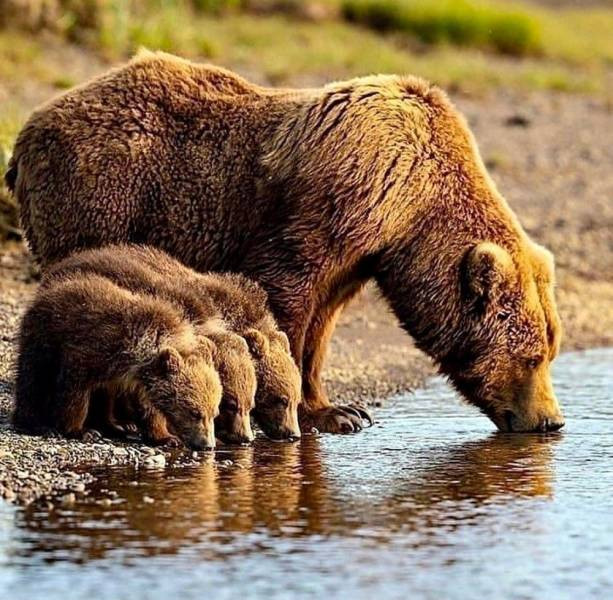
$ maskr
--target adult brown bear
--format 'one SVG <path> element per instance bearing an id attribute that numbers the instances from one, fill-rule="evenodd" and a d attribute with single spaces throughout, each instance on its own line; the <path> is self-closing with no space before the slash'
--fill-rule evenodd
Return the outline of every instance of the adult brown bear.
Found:
<path id="1" fill-rule="evenodd" d="M 372 76 L 309 90 L 272 90 L 256 86 L 227 71 L 159 54 L 143 53 L 127 65 L 66 93 L 35 112 L 20 133 L 6 179 L 20 203 L 22 223 L 32 250 L 44 267 L 79 248 L 129 241 L 156 245 L 198 270 L 239 271 L 259 281 L 268 292 L 272 310 L 289 337 L 294 356 L 303 373 L 302 426 L 338 432 L 359 426 L 359 416 L 349 408 L 332 407 L 319 382 L 326 347 L 341 308 L 368 280 L 374 278 L 404 327 L 469 401 L 485 411 L 500 429 L 518 431 L 559 429 L 564 423 L 550 381 L 549 364 L 559 351 L 560 327 L 553 296 L 553 265 L 550 253 L 531 242 L 486 172 L 464 120 L 441 91 L 414 77 Z"/>

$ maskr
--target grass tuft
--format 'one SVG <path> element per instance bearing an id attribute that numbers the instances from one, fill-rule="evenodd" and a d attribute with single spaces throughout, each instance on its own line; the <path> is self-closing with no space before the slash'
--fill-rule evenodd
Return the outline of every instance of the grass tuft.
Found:
<path id="1" fill-rule="evenodd" d="M 342 11 L 346 19 L 363 24 L 376 30 L 404 32 L 416 37 L 426 43 L 446 43 L 494 50 L 501 53 L 515 55 L 539 54 L 542 50 L 542 38 L 541 25 L 538 19 L 528 12 L 521 9 L 478 0 L 342 0 Z"/>

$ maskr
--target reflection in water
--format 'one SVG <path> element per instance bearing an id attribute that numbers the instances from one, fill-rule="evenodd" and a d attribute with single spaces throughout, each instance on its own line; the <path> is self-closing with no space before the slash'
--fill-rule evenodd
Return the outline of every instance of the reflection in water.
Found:
<path id="1" fill-rule="evenodd" d="M 275 444 L 260 438 L 254 446 L 223 451 L 196 467 L 179 469 L 173 473 L 116 469 L 95 492 L 94 497 L 70 510 L 59 509 L 49 517 L 45 510 L 34 508 L 24 512 L 20 526 L 27 529 L 31 540 L 26 553 L 43 553 L 50 559 L 83 561 L 102 558 L 108 549 L 135 547 L 140 555 L 174 553 L 207 535 L 215 543 L 204 549 L 208 559 L 225 556 L 231 551 L 244 552 L 250 550 L 241 544 L 239 534 L 264 531 L 273 536 L 296 537 L 318 534 L 361 535 L 382 540 L 399 532 L 416 532 L 469 522 L 479 516 L 479 506 L 496 503 L 502 506 L 514 498 L 552 495 L 551 472 L 552 448 L 560 436 L 508 435 L 491 434 L 484 439 L 453 445 L 444 451 L 418 450 L 404 465 L 402 459 L 395 462 L 396 473 L 392 478 L 376 481 L 377 467 L 358 460 L 354 462 L 354 483 L 365 474 L 376 477 L 364 494 L 347 493 L 335 478 L 333 464 L 324 465 L 321 437 L 308 436 L 297 444 Z M 105 508 L 99 504 L 100 487 L 118 492 L 117 504 Z"/>
<path id="2" fill-rule="evenodd" d="M 563 356 L 557 373 L 568 420 L 568 432 L 550 435 L 504 435 L 492 433 L 489 422 L 455 401 L 441 381 L 380 411 L 378 425 L 355 436 L 306 436 L 296 444 L 280 444 L 258 438 L 252 447 L 221 449 L 196 467 L 169 468 L 160 471 L 102 470 L 101 482 L 86 499 L 69 509 L 59 508 L 50 513 L 40 508 L 0 511 L 0 531 L 4 556 L 0 553 L 0 582 L 14 599 L 41 596 L 52 600 L 61 596 L 108 598 L 162 598 L 180 591 L 184 598 L 199 597 L 214 585 L 216 598 L 284 597 L 323 594 L 355 598 L 405 598 L 409 589 L 414 597 L 453 598 L 506 594 L 519 598 L 541 595 L 603 597 L 613 584 L 607 561 L 613 550 L 613 475 L 610 392 L 613 387 L 609 368 L 613 351 Z M 580 374 L 590 382 L 577 390 Z M 112 497 L 112 505 L 99 502 Z"/>

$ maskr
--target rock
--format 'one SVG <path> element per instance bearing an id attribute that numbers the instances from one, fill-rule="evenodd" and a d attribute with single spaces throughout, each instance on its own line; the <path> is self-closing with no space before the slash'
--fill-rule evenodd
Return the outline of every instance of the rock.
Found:
<path id="1" fill-rule="evenodd" d="M 161 468 L 165 467 L 166 463 L 166 457 L 162 454 L 157 455 L 148 456 L 144 459 L 143 464 L 146 468 Z"/>
<path id="2" fill-rule="evenodd" d="M 512 127 L 521 127 L 525 128 L 531 126 L 531 119 L 525 115 L 517 113 L 508 117 L 505 121 L 505 125 Z"/>
<path id="3" fill-rule="evenodd" d="M 75 494 L 71 492 L 60 497 L 59 500 L 62 505 L 71 505 L 75 503 L 76 499 L 76 498 Z"/>
<path id="4" fill-rule="evenodd" d="M 148 496 L 143 496 L 143 502 L 147 504 L 152 504 L 156 501 L 154 499 Z"/>

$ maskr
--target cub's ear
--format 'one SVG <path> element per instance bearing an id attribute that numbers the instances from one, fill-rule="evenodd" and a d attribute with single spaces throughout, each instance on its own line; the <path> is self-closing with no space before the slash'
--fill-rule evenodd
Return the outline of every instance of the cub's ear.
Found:
<path id="1" fill-rule="evenodd" d="M 152 366 L 154 372 L 161 376 L 167 376 L 174 373 L 178 373 L 181 367 L 183 360 L 181 356 L 177 351 L 177 350 L 171 347 L 167 347 L 162 349 L 153 361 Z"/>
<path id="2" fill-rule="evenodd" d="M 274 338 L 275 341 L 281 344 L 284 349 L 287 353 L 291 353 L 290 345 L 288 337 L 283 331 L 279 331 L 275 333 Z"/>
<path id="3" fill-rule="evenodd" d="M 502 284 L 513 279 L 515 272 L 515 266 L 509 253 L 499 245 L 489 242 L 482 242 L 469 250 L 465 255 L 462 268 L 462 282 L 468 296 L 472 299 L 476 298 L 487 300 L 494 298 L 500 290 Z"/>
<path id="4" fill-rule="evenodd" d="M 253 357 L 261 357 L 269 352 L 269 340 L 261 332 L 252 328 L 247 330 L 243 336 Z"/>

